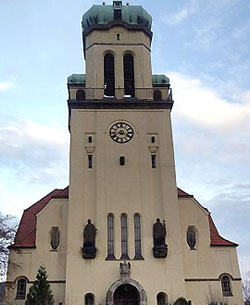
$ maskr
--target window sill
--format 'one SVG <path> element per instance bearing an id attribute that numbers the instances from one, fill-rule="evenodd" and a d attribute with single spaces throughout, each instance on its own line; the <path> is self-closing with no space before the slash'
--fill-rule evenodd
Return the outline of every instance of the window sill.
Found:
<path id="1" fill-rule="evenodd" d="M 119 259 L 122 260 L 130 260 L 129 256 L 126 254 L 122 254 L 121 258 Z"/>
<path id="2" fill-rule="evenodd" d="M 105 261 L 121 261 L 121 262 L 125 260 L 128 261 L 139 261 L 146 260 L 142 257 L 143 258 L 137 258 L 129 259 L 131 258 L 126 259 L 122 258 L 112 258 L 114 259 L 110 258 L 106 257 L 108 258 L 105 258 Z"/>
<path id="3" fill-rule="evenodd" d="M 230 292 L 226 293 L 223 293 L 223 297 L 233 297 L 233 294 Z"/>
<path id="4" fill-rule="evenodd" d="M 116 257 L 113 255 L 108 255 L 105 260 L 109 261 L 112 260 L 116 260 Z"/>
<path id="5" fill-rule="evenodd" d="M 135 255 L 133 260 L 144 260 L 144 257 L 142 255 L 136 254 L 138 255 Z"/>

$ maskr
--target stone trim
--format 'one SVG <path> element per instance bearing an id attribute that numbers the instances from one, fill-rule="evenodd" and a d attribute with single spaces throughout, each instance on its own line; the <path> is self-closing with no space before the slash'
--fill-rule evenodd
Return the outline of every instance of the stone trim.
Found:
<path id="1" fill-rule="evenodd" d="M 116 290 L 120 285 L 127 284 L 134 286 L 138 291 L 140 298 L 140 305 L 147 305 L 147 300 L 146 293 L 143 287 L 136 281 L 132 279 L 128 278 L 124 279 L 122 279 L 118 280 L 111 285 L 107 292 L 106 297 L 106 305 L 113 305 L 114 303 L 114 294 Z"/>
<path id="2" fill-rule="evenodd" d="M 123 21 L 124 20 L 120 20 L 118 21 L 113 21 L 108 24 L 94 24 L 92 25 L 87 29 L 83 31 L 83 36 L 84 38 L 90 34 L 92 32 L 96 30 L 97 31 L 103 31 L 108 30 L 116 26 L 120 26 L 125 28 L 130 31 L 143 31 L 150 39 L 152 42 L 153 32 L 142 25 L 137 25 L 129 24 Z"/>
<path id="3" fill-rule="evenodd" d="M 213 247 L 238 247 L 238 244 L 231 244 L 233 245 L 229 244 L 225 244 L 227 245 L 221 244 L 214 244 L 210 243 L 210 246 Z"/>
<path id="4" fill-rule="evenodd" d="M 163 100 L 159 102 L 144 100 L 137 100 L 133 101 L 125 100 L 116 100 L 118 99 L 110 100 L 106 100 L 100 99 L 102 100 L 87 100 L 82 102 L 73 100 L 68 100 L 68 105 L 69 109 L 172 109 L 173 103 L 173 101 L 167 100 Z"/>
<path id="5" fill-rule="evenodd" d="M 120 260 L 120 262 L 124 261 L 124 259 L 118 258 L 114 258 L 116 257 L 112 258 L 107 257 L 106 256 L 105 261 L 115 261 L 119 262 Z M 145 260 L 143 256 L 140 257 L 142 258 L 137 257 L 139 258 L 135 258 L 135 257 L 131 259 L 127 259 L 127 261 L 138 261 Z"/>
<path id="6" fill-rule="evenodd" d="M 170 86 L 170 84 L 154 84 L 153 82 L 152 86 L 153 84 L 153 88 L 165 88 L 165 87 L 169 88 Z"/>
<path id="7" fill-rule="evenodd" d="M 192 278 L 188 279 L 189 278 L 185 279 L 185 282 L 200 282 L 205 281 L 203 282 L 212 281 L 210 282 L 215 281 L 220 281 L 220 279 L 218 278 L 194 278 L 190 279 Z M 231 278 L 232 281 L 240 281 L 243 279 L 239 278 Z"/>
<path id="8" fill-rule="evenodd" d="M 66 280 L 48 280 L 48 283 L 53 284 L 66 283 Z M 21 277 L 17 277 L 19 278 L 17 279 L 22 278 L 26 279 L 28 284 L 32 284 L 36 282 L 34 281 L 30 281 L 26 278 L 28 277 L 23 276 L 19 276 Z M 16 283 L 16 279 L 15 281 L 8 281 L 4 282 L 8 285 L 9 284 L 14 284 Z"/>
<path id="9" fill-rule="evenodd" d="M 146 44 L 140 43 L 93 43 L 84 50 L 87 51 L 95 45 L 101 46 L 105 45 L 103 46 L 115 46 L 113 45 L 118 46 L 116 45 L 123 46 L 142 46 L 148 50 L 150 53 L 151 51 L 152 50 L 145 45 Z"/>

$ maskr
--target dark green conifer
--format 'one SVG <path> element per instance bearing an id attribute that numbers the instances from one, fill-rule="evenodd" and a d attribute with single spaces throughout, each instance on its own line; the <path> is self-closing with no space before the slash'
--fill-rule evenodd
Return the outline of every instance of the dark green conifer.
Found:
<path id="1" fill-rule="evenodd" d="M 175 301 L 173 305 L 188 305 L 188 303 L 186 299 L 182 297 L 179 298 Z"/>
<path id="2" fill-rule="evenodd" d="M 46 269 L 44 266 L 40 266 L 40 267 L 37 274 L 36 279 L 32 286 L 30 287 L 29 292 L 27 295 L 27 299 L 25 303 L 25 305 L 54 305 L 54 300 L 52 292 L 50 288 L 50 286 L 47 279 L 47 274 Z"/>

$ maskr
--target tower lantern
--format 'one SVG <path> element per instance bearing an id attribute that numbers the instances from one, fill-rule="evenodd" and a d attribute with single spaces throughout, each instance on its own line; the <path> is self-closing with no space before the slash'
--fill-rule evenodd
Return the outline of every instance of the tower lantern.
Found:
<path id="1" fill-rule="evenodd" d="M 113 1 L 113 5 L 94 5 L 82 16 L 83 44 L 83 50 L 86 61 L 86 75 L 83 76 L 80 84 L 73 74 L 68 80 L 70 100 L 80 99 L 84 96 L 77 96 L 77 89 L 83 90 L 85 99 L 95 99 L 100 100 L 104 98 L 111 98 L 119 100 L 129 99 L 133 98 L 138 100 L 142 99 L 153 100 L 169 99 L 170 92 L 168 79 L 163 75 L 152 78 L 151 57 L 151 44 L 153 33 L 151 32 L 152 18 L 141 6 L 122 5 L 122 1 Z"/>

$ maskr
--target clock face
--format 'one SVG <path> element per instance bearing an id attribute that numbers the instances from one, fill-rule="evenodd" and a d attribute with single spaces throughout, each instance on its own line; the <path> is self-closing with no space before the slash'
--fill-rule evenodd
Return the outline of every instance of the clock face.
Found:
<path id="1" fill-rule="evenodd" d="M 113 124 L 110 129 L 109 132 L 111 139 L 118 143 L 126 143 L 130 141 L 133 137 L 134 133 L 133 128 L 128 124 L 124 122 L 118 122 L 114 124 Z"/>

